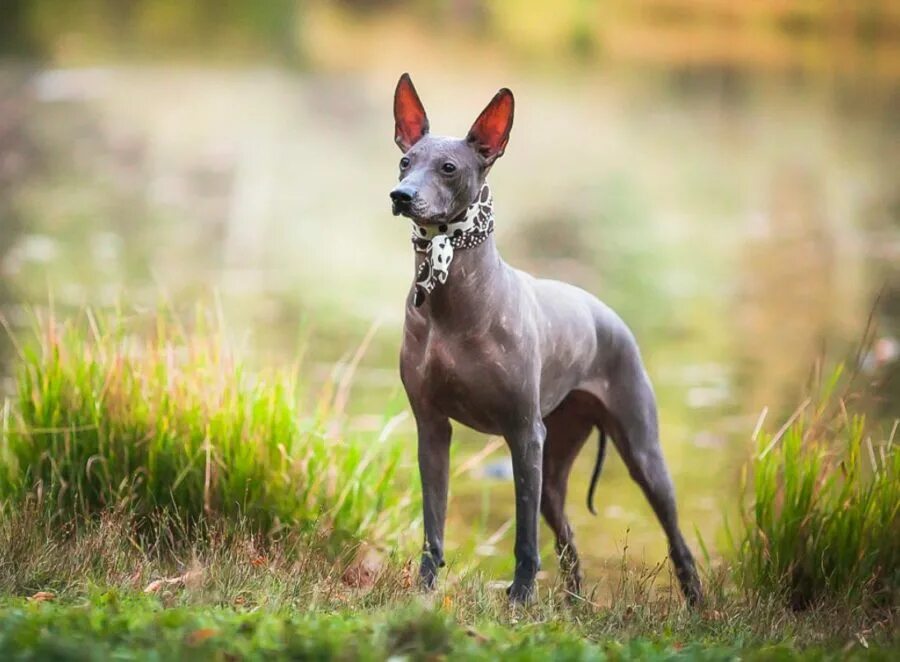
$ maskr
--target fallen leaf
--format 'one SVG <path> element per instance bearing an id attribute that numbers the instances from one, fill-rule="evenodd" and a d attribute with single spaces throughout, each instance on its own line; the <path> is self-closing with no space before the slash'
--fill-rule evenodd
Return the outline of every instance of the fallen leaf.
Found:
<path id="1" fill-rule="evenodd" d="M 39 591 L 30 597 L 29 600 L 35 602 L 53 601 L 57 597 L 51 592 L 43 591 Z"/>
<path id="2" fill-rule="evenodd" d="M 260 555 L 255 557 L 251 559 L 251 564 L 255 567 L 260 567 L 266 565 L 267 561 L 265 557 Z"/>
<path id="3" fill-rule="evenodd" d="M 372 586 L 380 573 L 384 564 L 383 556 L 378 550 L 370 546 L 363 546 L 343 573 L 342 578 L 343 583 L 349 586 L 357 588 L 368 588 Z"/>
<path id="4" fill-rule="evenodd" d="M 161 588 L 167 584 L 167 580 L 163 579 L 151 581 L 144 589 L 144 593 L 154 593 L 158 592 Z"/>
<path id="5" fill-rule="evenodd" d="M 173 586 L 177 585 L 186 586 L 197 586 L 202 578 L 203 574 L 202 569 L 196 569 L 185 573 L 180 576 L 172 578 L 164 578 L 152 581 L 144 589 L 144 593 L 157 593 L 165 586 Z"/>
<path id="6" fill-rule="evenodd" d="M 405 589 L 410 589 L 413 585 L 413 562 L 410 560 L 405 563 L 402 569 L 401 574 L 401 586 Z"/>
<path id="7" fill-rule="evenodd" d="M 129 577 L 129 582 L 136 588 L 140 585 L 143 573 L 142 569 L 139 565 Z"/>
<path id="8" fill-rule="evenodd" d="M 443 609 L 448 610 L 452 607 L 453 601 L 453 600 L 450 595 L 445 595 L 442 601 L 442 605 Z"/>
<path id="9" fill-rule="evenodd" d="M 190 588 L 199 586 L 202 580 L 204 572 L 202 568 L 195 568 L 178 578 L 183 585 Z"/>
<path id="10" fill-rule="evenodd" d="M 218 634 L 218 630 L 211 628 L 202 628 L 189 633 L 185 638 L 185 642 L 190 646 L 197 646 Z"/>

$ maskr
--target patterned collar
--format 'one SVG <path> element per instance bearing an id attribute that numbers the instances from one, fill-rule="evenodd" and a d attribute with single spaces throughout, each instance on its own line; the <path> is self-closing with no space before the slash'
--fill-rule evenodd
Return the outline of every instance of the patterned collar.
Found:
<path id="1" fill-rule="evenodd" d="M 494 229 L 492 196 L 489 186 L 485 183 L 476 199 L 457 220 L 437 225 L 423 226 L 412 222 L 412 241 L 415 251 L 424 254 L 425 258 L 419 266 L 416 276 L 414 299 L 413 303 L 417 307 L 421 306 L 427 295 L 433 291 L 437 285 L 445 283 L 449 275 L 449 269 L 455 249 L 471 248 L 483 243 Z"/>

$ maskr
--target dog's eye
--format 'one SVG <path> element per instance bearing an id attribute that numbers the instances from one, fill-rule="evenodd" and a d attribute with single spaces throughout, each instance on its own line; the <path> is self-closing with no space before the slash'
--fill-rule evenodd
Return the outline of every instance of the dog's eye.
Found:
<path id="1" fill-rule="evenodd" d="M 450 162 L 445 162 L 441 167 L 441 171 L 447 174 L 451 174 L 455 172 L 457 168 L 456 165 Z"/>
<path id="2" fill-rule="evenodd" d="M 400 159 L 400 164 L 399 164 L 401 169 L 405 169 L 409 166 L 410 162 L 409 158 L 408 157 L 404 157 Z"/>

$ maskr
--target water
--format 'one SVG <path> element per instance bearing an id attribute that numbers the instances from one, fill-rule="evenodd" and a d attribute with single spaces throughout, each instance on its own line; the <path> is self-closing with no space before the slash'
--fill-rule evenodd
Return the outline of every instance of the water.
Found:
<path id="1" fill-rule="evenodd" d="M 879 318 L 882 353 L 868 363 L 897 373 L 895 336 L 900 335 L 900 199 L 897 187 L 899 121 L 892 89 L 722 73 L 700 77 L 625 72 L 548 74 L 443 72 L 426 68 L 417 82 L 435 130 L 461 135 L 501 83 L 517 92 L 516 123 L 507 153 L 492 172 L 500 250 L 516 266 L 579 284 L 613 305 L 634 329 L 659 396 L 664 451 L 675 479 L 684 529 L 693 542 L 698 531 L 712 548 L 721 541 L 722 515 L 734 512 L 741 470 L 760 411 L 769 406 L 768 425 L 775 428 L 799 400 L 803 384 L 824 348 L 837 356 L 859 338 L 878 291 L 886 286 Z M 52 301 L 61 309 L 92 305 L 147 309 L 163 296 L 182 308 L 220 296 L 231 331 L 259 364 L 286 362 L 305 342 L 311 379 L 322 381 L 376 320 L 380 327 L 354 381 L 350 427 L 371 430 L 385 411 L 403 404 L 396 367 L 403 302 L 413 271 L 406 223 L 390 216 L 387 194 L 397 175 L 389 102 L 396 74 L 381 70 L 323 75 L 276 69 L 138 67 L 27 71 L 7 65 L 0 69 L 0 306 L 14 327 L 27 323 L 27 307 Z M 662 534 L 615 453 L 611 453 L 596 497 L 600 517 L 590 517 L 583 503 L 595 447 L 591 441 L 572 474 L 569 510 L 590 573 L 617 562 L 626 540 L 630 557 L 656 563 L 666 552 Z M 448 528 L 448 554 L 458 567 L 510 568 L 512 496 L 501 443 L 493 452 L 454 478 Z M 491 440 L 460 430 L 454 461 L 459 466 Z M 884 389 L 884 411 L 897 413 L 897 390 Z M 414 442 L 409 418 L 396 432 Z M 550 539 L 545 530 L 545 565 L 551 569 Z"/>

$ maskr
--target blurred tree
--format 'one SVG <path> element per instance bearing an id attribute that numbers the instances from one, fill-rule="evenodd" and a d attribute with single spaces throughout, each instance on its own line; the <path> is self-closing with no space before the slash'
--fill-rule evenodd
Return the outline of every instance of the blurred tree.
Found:
<path id="1" fill-rule="evenodd" d="M 263 54 L 294 64 L 302 60 L 300 21 L 304 0 L 197 0 L 193 2 L 174 2 L 170 0 L 3 0 L 0 28 L 0 54 L 26 57 L 71 55 L 76 59 L 104 54 L 199 55 L 203 56 Z"/>
<path id="2" fill-rule="evenodd" d="M 30 14 L 29 10 L 31 3 L 27 0 L 3 0 L 2 5 L 0 25 L 0 55 L 31 56 L 37 54 L 39 50 L 30 27 Z"/>

